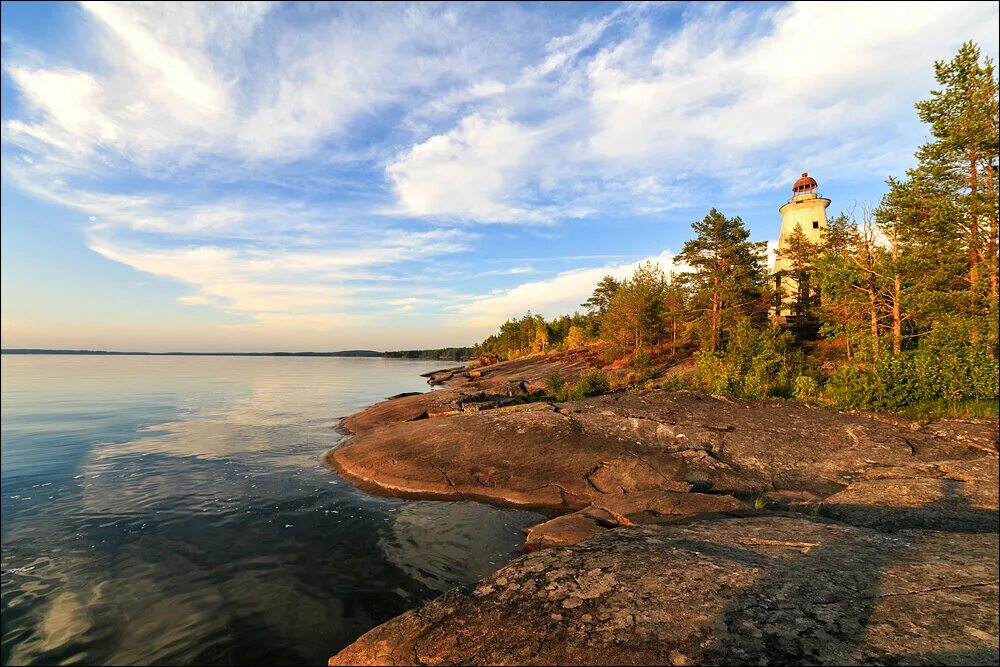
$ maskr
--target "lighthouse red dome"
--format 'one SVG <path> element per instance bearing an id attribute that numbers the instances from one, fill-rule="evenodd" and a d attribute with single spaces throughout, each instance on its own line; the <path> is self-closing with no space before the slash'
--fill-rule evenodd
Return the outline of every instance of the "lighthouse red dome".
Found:
<path id="1" fill-rule="evenodd" d="M 793 184 L 792 191 L 795 193 L 802 193 L 817 189 L 817 182 L 805 172 L 803 172 L 800 178 Z"/>

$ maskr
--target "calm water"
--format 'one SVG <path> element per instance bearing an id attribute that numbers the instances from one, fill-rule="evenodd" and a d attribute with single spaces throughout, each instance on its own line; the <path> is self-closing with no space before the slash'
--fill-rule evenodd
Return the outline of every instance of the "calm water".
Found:
<path id="1" fill-rule="evenodd" d="M 396 392 L 428 390 L 419 374 L 442 364 L 438 362 L 329 358 L 4 356 L 2 362 L 2 663 L 6 664 L 319 664 L 369 628 L 452 587 L 484 577 L 517 554 L 523 539 L 520 528 L 538 521 L 538 515 L 463 503 L 419 502 L 372 497 L 357 490 L 321 465 L 319 457 L 341 438 L 332 428 L 339 417 Z"/>

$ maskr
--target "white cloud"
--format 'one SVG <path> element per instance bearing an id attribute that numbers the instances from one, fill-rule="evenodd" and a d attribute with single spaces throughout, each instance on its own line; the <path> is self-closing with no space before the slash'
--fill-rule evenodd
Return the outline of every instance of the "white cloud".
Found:
<path id="1" fill-rule="evenodd" d="M 141 7 L 99 2 L 84 2 L 83 6 L 119 39 L 134 69 L 142 73 L 147 93 L 159 103 L 169 105 L 173 116 L 186 120 L 197 121 L 220 116 L 228 110 L 229 100 L 225 86 L 202 51 L 206 43 L 191 44 L 190 35 L 175 32 L 175 37 L 186 38 L 188 49 L 172 48 L 162 40 L 164 29 L 178 29 L 178 18 L 184 15 L 184 27 L 196 27 L 204 17 L 204 12 L 184 12 L 175 16 L 151 3 Z M 222 7 L 223 13 L 229 13 L 229 18 L 255 23 L 263 11 L 238 16 Z M 227 25 L 227 32 L 235 26 Z"/>
<path id="2" fill-rule="evenodd" d="M 770 30 L 754 36 L 756 16 L 742 9 L 719 17 L 714 10 L 686 22 L 681 32 L 652 46 L 635 37 L 604 51 L 589 64 L 589 75 L 593 86 L 590 101 L 598 127 L 589 144 L 596 156 L 612 159 L 658 159 L 668 155 L 689 165 L 710 158 L 750 157 L 760 148 L 807 142 L 834 145 L 873 126 L 891 125 L 897 113 L 906 113 L 917 98 L 926 95 L 933 58 L 949 57 L 961 42 L 979 32 L 987 49 L 996 42 L 996 8 L 986 4 L 928 3 L 908 7 L 897 3 L 795 3 L 774 12 Z"/>
<path id="3" fill-rule="evenodd" d="M 513 180 L 534 149 L 537 134 L 519 124 L 512 122 L 502 113 L 489 115 L 474 114 L 463 118 L 457 128 L 445 134 L 434 136 L 397 157 L 386 169 L 399 201 L 399 212 L 414 216 L 445 216 L 489 222 L 526 220 L 537 221 L 543 218 L 539 213 L 507 205 L 502 196 L 517 185 Z"/>
<path id="4" fill-rule="evenodd" d="M 696 5 L 686 10 L 681 29 L 666 33 L 645 16 L 646 7 L 618 9 L 602 19 L 582 22 L 574 32 L 552 39 L 542 60 L 525 68 L 504 92 L 402 155 L 388 169 L 402 210 L 410 215 L 467 217 L 489 220 L 564 219 L 606 211 L 650 214 L 711 196 L 713 205 L 734 194 L 752 194 L 790 180 L 803 164 L 842 179 L 883 177 L 906 168 L 922 135 L 911 106 L 933 86 L 932 61 L 950 57 L 961 42 L 974 37 L 988 54 L 997 52 L 998 19 L 995 3 L 795 3 L 780 7 Z M 476 138 L 481 127 L 493 127 L 501 140 L 485 149 Z M 616 22 L 627 28 L 620 38 L 608 28 Z M 502 104 L 502 119 L 491 116 Z M 503 142 L 511 151 L 495 149 Z"/>
<path id="5" fill-rule="evenodd" d="M 195 289 L 195 293 L 182 296 L 180 302 L 186 305 L 213 305 L 229 311 L 253 314 L 303 315 L 338 308 L 368 309 L 364 296 L 381 290 L 361 282 L 371 278 L 364 271 L 397 263 L 461 251 L 465 248 L 463 235 L 456 231 L 442 230 L 415 234 L 385 234 L 369 239 L 355 239 L 346 244 L 291 248 L 277 247 L 227 247 L 208 245 L 192 245 L 165 248 L 124 243 L 99 234 L 90 241 L 90 248 L 107 258 L 144 272 L 181 282 Z"/>
<path id="6" fill-rule="evenodd" d="M 152 171 L 163 161 L 185 164 L 227 155 L 243 160 L 288 162 L 318 153 L 332 139 L 351 140 L 346 133 L 353 123 L 388 105 L 436 95 L 442 82 L 465 81 L 470 99 L 486 98 L 504 89 L 502 82 L 478 74 L 502 56 L 470 38 L 467 20 L 448 7 L 415 6 L 380 9 L 363 5 L 279 6 L 262 3 L 119 3 L 87 2 L 82 4 L 92 22 L 89 38 L 98 45 L 104 61 L 91 71 L 4 64 L 32 111 L 33 120 L 5 123 L 4 134 L 18 144 L 45 142 L 53 150 L 88 155 L 99 149 Z M 93 167 L 82 160 L 59 164 L 80 171 Z"/>

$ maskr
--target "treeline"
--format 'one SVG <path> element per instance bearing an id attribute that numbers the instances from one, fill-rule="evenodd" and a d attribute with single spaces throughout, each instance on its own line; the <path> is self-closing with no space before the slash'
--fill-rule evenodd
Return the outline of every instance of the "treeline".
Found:
<path id="1" fill-rule="evenodd" d="M 625 280 L 604 276 L 580 313 L 547 321 L 536 314 L 509 321 L 474 350 L 500 358 L 596 342 L 608 359 L 627 357 L 636 369 L 648 367 L 652 355 L 674 357 L 694 350 L 694 371 L 689 377 L 670 379 L 671 386 L 687 386 L 750 397 L 785 396 L 865 409 L 902 410 L 908 407 L 986 401 L 994 412 L 998 393 L 998 152 L 998 87 L 993 63 L 972 42 L 964 44 L 952 61 L 934 63 L 939 88 L 915 106 L 921 120 L 929 125 L 930 141 L 916 150 L 917 165 L 900 178 L 889 178 L 887 192 L 877 205 L 833 218 L 822 244 L 813 244 L 799 230 L 780 253 L 789 268 L 778 284 L 766 265 L 766 243 L 752 241 L 740 217 L 729 217 L 714 209 L 692 226 L 694 234 L 674 260 L 683 271 L 646 262 Z M 782 309 L 791 309 L 792 317 L 781 317 Z"/>
<path id="2" fill-rule="evenodd" d="M 575 313 L 571 316 L 566 315 L 547 321 L 540 315 L 533 315 L 529 312 L 520 319 L 511 319 L 501 325 L 498 333 L 491 335 L 473 348 L 473 356 L 490 357 L 496 360 L 512 359 L 529 354 L 557 349 L 570 349 L 582 346 L 598 337 L 591 317 Z"/>
<path id="3" fill-rule="evenodd" d="M 382 356 L 389 358 L 410 359 L 441 360 L 464 361 L 471 359 L 473 355 L 473 348 L 467 347 L 450 347 L 437 349 L 419 350 L 393 351 L 384 352 Z"/>

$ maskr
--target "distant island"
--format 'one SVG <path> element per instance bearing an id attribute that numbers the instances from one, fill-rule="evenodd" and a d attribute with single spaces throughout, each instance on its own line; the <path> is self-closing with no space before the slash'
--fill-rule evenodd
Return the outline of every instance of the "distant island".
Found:
<path id="1" fill-rule="evenodd" d="M 387 351 L 383 356 L 390 358 L 440 360 L 465 361 L 472 359 L 475 355 L 475 350 L 471 347 L 450 347 L 446 348 L 422 350 Z"/>

